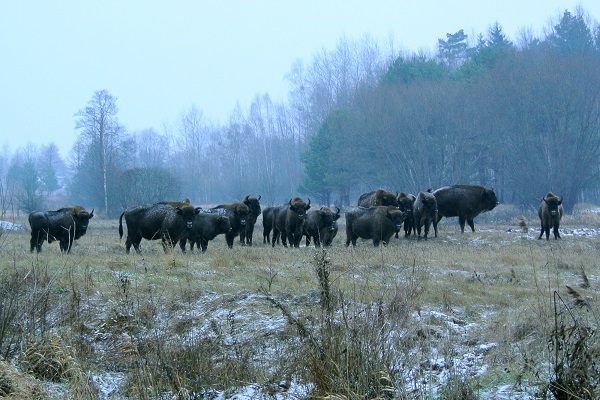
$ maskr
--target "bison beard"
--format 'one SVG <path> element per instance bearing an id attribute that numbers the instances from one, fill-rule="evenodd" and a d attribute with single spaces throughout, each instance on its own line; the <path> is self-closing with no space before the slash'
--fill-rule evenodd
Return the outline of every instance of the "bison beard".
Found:
<path id="1" fill-rule="evenodd" d="M 200 206 L 195 208 L 188 203 L 184 202 L 163 202 L 150 205 L 136 206 L 126 210 L 119 216 L 119 234 L 122 239 L 123 233 L 122 221 L 124 216 L 127 227 L 126 252 L 129 253 L 132 244 L 137 253 L 141 253 L 139 246 L 142 239 L 153 240 L 161 239 L 164 251 L 166 252 L 174 247 L 178 242 L 186 237 L 187 231 L 192 229 L 195 216 L 201 210 Z"/>
<path id="2" fill-rule="evenodd" d="M 29 215 L 28 219 L 31 229 L 30 251 L 33 252 L 34 248 L 37 252 L 41 252 L 43 243 L 46 239 L 50 244 L 54 241 L 59 241 L 60 249 L 63 252 L 70 253 L 73 242 L 85 235 L 89 224 L 89 220 L 93 217 L 94 210 L 88 212 L 81 206 L 63 207 L 56 211 L 41 211 L 33 212 Z"/>
<path id="3" fill-rule="evenodd" d="M 551 191 L 545 197 L 541 199 L 541 203 L 538 210 L 538 214 L 541 224 L 541 231 L 538 240 L 540 240 L 545 232 L 546 240 L 549 240 L 550 228 L 553 228 L 553 232 L 555 240 L 560 239 L 559 229 L 560 221 L 563 215 L 562 196 L 560 197 L 555 196 Z"/>

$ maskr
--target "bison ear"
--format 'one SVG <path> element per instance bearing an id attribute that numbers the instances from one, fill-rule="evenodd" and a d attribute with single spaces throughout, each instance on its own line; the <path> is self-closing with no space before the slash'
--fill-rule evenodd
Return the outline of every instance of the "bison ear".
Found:
<path id="1" fill-rule="evenodd" d="M 199 214 L 201 212 L 202 208 L 200 207 L 196 207 L 195 210 L 195 214 Z"/>
<path id="2" fill-rule="evenodd" d="M 181 207 L 177 206 L 176 208 L 177 212 L 177 214 L 182 215 L 183 215 L 183 209 L 182 211 Z"/>

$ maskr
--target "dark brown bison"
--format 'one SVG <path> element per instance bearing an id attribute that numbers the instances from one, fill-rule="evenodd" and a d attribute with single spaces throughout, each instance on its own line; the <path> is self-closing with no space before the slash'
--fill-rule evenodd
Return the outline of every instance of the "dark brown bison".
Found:
<path id="1" fill-rule="evenodd" d="M 458 216 L 461 230 L 464 234 L 465 220 L 474 232 L 474 218 L 483 212 L 490 211 L 494 209 L 499 203 L 493 189 L 488 189 L 482 186 L 466 185 L 452 185 L 454 186 L 443 187 L 436 190 L 433 193 L 436 199 L 438 208 L 438 222 L 443 217 L 454 217 Z"/>
<path id="2" fill-rule="evenodd" d="M 240 231 L 240 244 L 245 245 L 252 246 L 252 243 L 254 228 L 258 217 L 261 213 L 261 207 L 259 201 L 261 198 L 260 194 L 257 199 L 248 195 L 241 201 L 249 207 L 250 211 L 246 223 L 246 227 Z"/>
<path id="3" fill-rule="evenodd" d="M 122 221 L 124 216 L 127 227 L 126 252 L 129 253 L 132 244 L 136 252 L 140 253 L 139 245 L 142 239 L 153 240 L 161 239 L 164 251 L 166 252 L 171 249 L 181 240 L 185 239 L 189 231 L 193 228 L 193 224 L 195 217 L 200 211 L 201 207 L 194 207 L 186 202 L 162 202 L 157 204 L 135 206 L 124 211 L 119 218 L 119 234 L 121 239 L 123 236 L 123 228 Z"/>
<path id="4" fill-rule="evenodd" d="M 230 221 L 231 229 L 228 233 L 225 234 L 227 244 L 229 248 L 233 248 L 234 239 L 241 231 L 246 229 L 247 221 L 250 214 L 250 209 L 245 203 L 229 203 L 225 204 L 219 205 L 210 209 L 211 212 L 228 216 Z"/>
<path id="5" fill-rule="evenodd" d="M 335 212 L 329 208 L 324 206 L 319 209 L 312 209 L 307 212 L 303 229 L 306 237 L 306 246 L 309 246 L 312 238 L 316 247 L 326 246 L 330 246 L 338 230 L 337 221 L 340 216 L 340 209 L 336 207 L 337 211 Z"/>
<path id="6" fill-rule="evenodd" d="M 179 243 L 181 250 L 185 252 L 186 241 L 190 244 L 190 250 L 193 251 L 195 244 L 203 252 L 207 251 L 208 241 L 213 240 L 218 234 L 227 234 L 231 229 L 229 218 L 227 216 L 216 213 L 210 213 L 200 212 L 195 216 L 192 228 L 188 233 L 186 238 L 183 238 Z"/>
<path id="7" fill-rule="evenodd" d="M 553 228 L 553 232 L 555 240 L 560 239 L 559 229 L 560 221 L 563 215 L 562 196 L 558 197 L 551 192 L 548 192 L 541 200 L 538 213 L 541 223 L 541 231 L 538 239 L 542 239 L 544 232 L 547 240 L 549 240 L 550 228 Z"/>
<path id="8" fill-rule="evenodd" d="M 413 207 L 416 197 L 412 194 L 407 194 L 403 192 L 399 192 L 397 196 L 397 200 L 398 204 L 400 210 L 404 213 L 405 217 L 403 225 L 404 229 L 405 237 L 409 237 L 414 229 Z M 396 238 L 398 238 L 398 231 L 395 235 Z"/>
<path id="9" fill-rule="evenodd" d="M 271 206 L 264 209 L 262 213 L 263 217 L 263 243 L 267 244 L 271 244 L 271 240 L 270 235 L 274 225 L 274 220 L 275 212 L 278 207 L 276 206 Z"/>
<path id="10" fill-rule="evenodd" d="M 413 216 L 415 229 L 419 239 L 421 239 L 421 228 L 424 227 L 424 239 L 427 239 L 431 223 L 433 223 L 435 237 L 437 237 L 437 227 L 438 209 L 435 196 L 429 191 L 427 192 L 420 192 L 416 198 L 413 208 Z"/>
<path id="11" fill-rule="evenodd" d="M 398 206 L 397 199 L 396 195 L 390 192 L 380 189 L 378 190 L 369 192 L 361 195 L 358 200 L 358 206 L 362 207 L 381 206 Z"/>
<path id="12" fill-rule="evenodd" d="M 382 241 L 385 246 L 397 230 L 401 228 L 404 218 L 404 214 L 397 207 L 391 206 L 374 206 L 369 208 L 361 207 L 350 207 L 345 211 L 346 225 L 346 247 L 351 243 L 354 247 L 358 238 L 373 240 L 373 245 L 377 247 Z"/>
<path id="13" fill-rule="evenodd" d="M 305 222 L 306 213 L 310 208 L 310 198 L 306 204 L 301 198 L 297 197 L 289 200 L 288 204 L 277 207 L 274 213 L 274 219 L 272 245 L 274 247 L 280 236 L 282 244 L 287 247 L 288 238 L 291 246 L 298 248 L 303 235 L 303 226 Z"/>
<path id="14" fill-rule="evenodd" d="M 68 206 L 55 211 L 38 211 L 30 213 L 28 218 L 31 229 L 30 251 L 33 252 L 34 248 L 37 252 L 41 252 L 43 243 L 46 239 L 50 243 L 58 240 L 61 252 L 70 253 L 73 242 L 85 235 L 89 224 L 89 220 L 93 217 L 94 209 L 90 213 L 80 206 Z"/>

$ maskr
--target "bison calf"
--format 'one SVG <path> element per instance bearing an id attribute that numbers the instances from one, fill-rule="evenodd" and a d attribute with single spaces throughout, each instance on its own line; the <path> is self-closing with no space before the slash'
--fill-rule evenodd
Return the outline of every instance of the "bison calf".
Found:
<path id="1" fill-rule="evenodd" d="M 70 207 L 65 207 L 55 211 L 38 211 L 30 213 L 28 219 L 31 229 L 30 251 L 33 253 L 34 247 L 37 252 L 41 252 L 43 243 L 46 239 L 50 243 L 58 240 L 61 252 L 69 253 L 71 249 L 73 242 L 85 235 L 89 224 L 89 220 L 93 217 L 94 209 L 90 213 L 80 206 L 72 206 Z"/>
<path id="2" fill-rule="evenodd" d="M 309 246 L 311 239 L 313 240 L 316 247 L 327 246 L 331 245 L 333 239 L 337 233 L 337 220 L 340 216 L 340 209 L 336 207 L 337 211 L 333 212 L 330 208 L 324 206 L 317 210 L 311 210 L 307 212 L 306 219 L 304 226 L 304 234 L 306 237 L 306 246 Z"/>
<path id="3" fill-rule="evenodd" d="M 203 252 L 207 251 L 208 241 L 213 240 L 218 234 L 226 234 L 231 231 L 231 225 L 228 217 L 217 213 L 210 213 L 200 212 L 195 216 L 192 228 L 188 232 L 187 237 L 182 239 L 180 242 L 180 247 L 183 253 L 185 250 L 186 242 L 189 242 L 191 252 L 193 250 L 195 244 Z"/>
<path id="4" fill-rule="evenodd" d="M 436 198 L 431 192 L 420 192 L 416 198 L 413 209 L 414 226 L 419 239 L 421 239 L 421 228 L 424 227 L 424 239 L 427 239 L 431 223 L 433 223 L 435 237 L 437 237 L 437 226 L 438 210 Z"/>
<path id="5" fill-rule="evenodd" d="M 373 240 L 373 245 L 377 247 L 382 241 L 385 246 L 397 230 L 401 229 L 404 218 L 404 214 L 396 207 L 390 206 L 375 206 L 370 208 L 358 207 L 350 207 L 345 211 L 346 225 L 346 247 L 351 243 L 354 247 L 358 238 Z"/>
<path id="6" fill-rule="evenodd" d="M 546 240 L 549 240 L 550 229 L 552 226 L 555 239 L 560 239 L 559 229 L 560 221 L 563 215 L 562 196 L 558 197 L 551 192 L 548 192 L 542 199 L 538 211 L 538 215 L 541 222 L 541 231 L 538 240 L 543 238 L 542 237 L 545 232 Z"/>
<path id="7" fill-rule="evenodd" d="M 404 192 L 400 192 L 397 196 L 397 200 L 399 208 L 404 214 L 404 225 L 403 223 L 404 231 L 404 236 L 409 237 L 414 229 L 413 207 L 416 197 L 412 194 L 405 194 Z M 398 238 L 398 232 L 396 232 L 395 237 Z"/>

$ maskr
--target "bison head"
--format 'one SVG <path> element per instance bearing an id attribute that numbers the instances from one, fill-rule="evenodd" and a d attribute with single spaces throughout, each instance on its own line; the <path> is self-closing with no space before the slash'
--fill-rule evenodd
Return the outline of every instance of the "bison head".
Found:
<path id="1" fill-rule="evenodd" d="M 494 209 L 499 203 L 499 202 L 495 193 L 492 189 L 484 189 L 482 195 L 483 204 L 485 209 L 485 210 L 490 211 Z"/>
<path id="2" fill-rule="evenodd" d="M 306 203 L 300 198 L 297 197 L 293 199 L 290 199 L 288 203 L 290 210 L 291 210 L 297 214 L 299 219 L 302 220 L 306 217 L 306 213 L 310 207 L 310 198 L 308 198 L 308 203 Z"/>
<path id="3" fill-rule="evenodd" d="M 372 206 L 397 206 L 398 204 L 396 196 L 392 193 L 380 189 L 375 192 Z"/>
<path id="4" fill-rule="evenodd" d="M 75 213 L 74 212 L 73 217 L 75 224 L 75 239 L 78 239 L 86 233 L 89 223 L 89 219 L 93 218 L 94 210 L 93 208 L 91 212 L 86 211 L 85 209 L 81 208 L 82 209 L 77 209 Z"/>
<path id="5" fill-rule="evenodd" d="M 246 221 L 251 212 L 251 210 L 246 204 L 242 203 L 237 203 L 235 206 L 234 212 L 239 221 L 240 225 L 244 226 L 246 225 Z"/>
<path id="6" fill-rule="evenodd" d="M 194 207 L 190 205 L 183 205 L 181 206 L 177 206 L 176 209 L 177 214 L 180 215 L 186 224 L 186 229 L 191 229 L 193 226 L 193 222 L 196 215 L 201 211 L 201 207 Z"/>
<path id="7" fill-rule="evenodd" d="M 562 203 L 563 198 L 562 196 L 558 197 L 554 195 L 554 194 L 550 192 L 543 199 L 542 197 L 543 202 L 547 205 L 548 211 L 549 214 L 554 217 L 555 216 L 559 215 L 559 207 Z"/>
<path id="8" fill-rule="evenodd" d="M 399 231 L 402 227 L 402 226 L 404 219 L 404 214 L 401 210 L 396 207 L 389 206 L 387 210 L 386 215 L 386 217 L 390 219 L 394 225 L 395 229 Z"/>
<path id="9" fill-rule="evenodd" d="M 259 201 L 261 198 L 260 194 L 257 198 L 253 198 L 248 195 L 243 199 L 242 203 L 246 204 L 249 208 L 251 212 L 251 213 L 255 218 L 259 216 L 261 213 L 261 209 Z"/>

